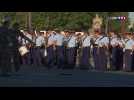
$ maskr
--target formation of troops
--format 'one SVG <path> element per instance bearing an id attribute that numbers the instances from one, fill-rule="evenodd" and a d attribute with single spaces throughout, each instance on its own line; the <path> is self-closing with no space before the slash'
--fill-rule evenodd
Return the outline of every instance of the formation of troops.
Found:
<path id="1" fill-rule="evenodd" d="M 2 73 L 2 75 L 7 75 L 9 71 L 11 63 L 14 63 L 14 67 L 16 71 L 18 71 L 22 65 L 27 66 L 33 66 L 37 67 L 41 66 L 45 66 L 49 69 L 54 68 L 54 67 L 58 69 L 73 69 L 77 67 L 77 68 L 84 69 L 94 69 L 100 71 L 112 70 L 133 71 L 134 67 L 134 34 L 129 32 L 123 33 L 123 35 L 120 34 L 113 31 L 106 33 L 101 32 L 101 30 L 95 30 L 93 35 L 89 32 L 76 32 L 73 30 L 64 30 L 64 32 L 62 32 L 58 29 L 47 29 L 44 35 L 44 32 L 37 31 L 31 33 L 26 30 L 20 31 L 19 28 L 19 24 L 15 22 L 11 28 L 9 28 L 10 22 L 9 20 L 5 20 L 0 28 L 0 65 Z M 108 62 L 110 62 L 110 67 L 108 67 Z M 94 64 L 93 65 L 90 63 L 94 62 Z M 91 58 L 93 58 L 93 61 L 91 61 Z"/>

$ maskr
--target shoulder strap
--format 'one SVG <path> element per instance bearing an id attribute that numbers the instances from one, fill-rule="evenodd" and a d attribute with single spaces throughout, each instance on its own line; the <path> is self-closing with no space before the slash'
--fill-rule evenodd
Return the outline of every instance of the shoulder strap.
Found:
<path id="1" fill-rule="evenodd" d="M 88 36 L 85 36 L 82 41 L 84 42 L 85 40 Z"/>
<path id="2" fill-rule="evenodd" d="M 126 43 L 131 39 L 128 39 L 124 42 Z"/>
<path id="3" fill-rule="evenodd" d="M 105 36 L 104 36 L 100 38 L 99 41 L 103 39 Z"/>
<path id="4" fill-rule="evenodd" d="M 94 42 L 98 41 L 96 40 L 100 38 L 96 38 Z"/>
<path id="5" fill-rule="evenodd" d="M 71 36 L 67 42 L 67 43 L 71 40 L 72 36 Z"/>

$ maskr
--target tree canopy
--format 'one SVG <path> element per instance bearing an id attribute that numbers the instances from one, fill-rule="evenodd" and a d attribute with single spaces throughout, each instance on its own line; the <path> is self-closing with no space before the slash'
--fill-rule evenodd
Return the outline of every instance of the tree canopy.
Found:
<path id="1" fill-rule="evenodd" d="M 103 18 L 103 26 L 105 29 L 106 25 L 105 27 L 106 18 L 109 16 L 124 16 L 128 17 L 128 12 L 32 12 L 32 24 L 33 28 L 39 29 L 54 28 L 58 28 L 62 30 L 64 29 L 68 29 L 83 30 L 87 30 L 92 27 L 92 20 L 95 16 L 97 14 L 101 17 Z M 0 12 L 0 21 L 2 20 L 3 16 L 7 15 L 11 16 L 12 20 L 12 23 L 17 22 L 21 25 L 21 28 L 26 28 L 27 26 L 27 13 L 29 12 Z M 116 20 L 117 21 L 110 21 L 110 27 L 115 30 L 118 31 L 120 31 L 121 26 L 120 21 Z M 129 22 L 129 21 L 127 18 L 125 25 L 126 26 L 125 28 L 127 29 L 127 26 Z"/>

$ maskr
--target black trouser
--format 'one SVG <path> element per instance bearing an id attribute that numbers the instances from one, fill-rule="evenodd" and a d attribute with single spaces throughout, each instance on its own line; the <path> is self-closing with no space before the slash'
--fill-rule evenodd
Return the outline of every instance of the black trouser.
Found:
<path id="1" fill-rule="evenodd" d="M 127 71 L 132 71 L 132 61 L 133 55 L 132 54 L 132 50 L 125 50 L 124 57 L 124 70 Z"/>
<path id="2" fill-rule="evenodd" d="M 111 68 L 115 70 L 121 70 L 123 66 L 123 49 L 119 47 L 113 47 L 112 50 L 112 59 L 111 57 L 112 61 L 112 65 Z"/>
<path id="3" fill-rule="evenodd" d="M 53 46 L 51 46 L 47 48 L 47 57 L 48 65 L 49 67 L 53 67 L 54 65 L 55 56 L 55 52 L 53 48 Z"/>
<path id="4" fill-rule="evenodd" d="M 10 57 L 11 53 L 9 48 L 3 48 L 0 53 L 1 59 L 0 59 L 1 61 L 1 65 L 0 65 L 2 73 L 2 74 L 6 74 L 11 71 L 11 61 Z"/>
<path id="5" fill-rule="evenodd" d="M 81 68 L 89 68 L 90 62 L 89 63 L 90 53 L 90 47 L 83 47 L 82 52 L 82 54 L 80 62 Z"/>
<path id="6" fill-rule="evenodd" d="M 67 47 L 64 46 L 63 49 L 64 62 L 64 67 L 67 66 Z"/>
<path id="7" fill-rule="evenodd" d="M 20 55 L 18 49 L 16 47 L 16 49 L 12 51 L 12 56 L 14 63 L 15 71 L 18 71 L 20 68 L 21 64 L 20 59 Z"/>
<path id="8" fill-rule="evenodd" d="M 132 71 L 134 71 L 134 51 L 132 54 Z"/>
<path id="9" fill-rule="evenodd" d="M 64 62 L 64 50 L 63 46 L 56 46 L 56 55 L 58 68 L 62 68 L 61 67 L 63 68 Z"/>
<path id="10" fill-rule="evenodd" d="M 105 71 L 107 68 L 107 54 L 106 56 L 107 49 L 102 47 L 94 47 L 93 50 L 93 55 L 95 67 L 96 71 L 97 70 Z"/>
<path id="11" fill-rule="evenodd" d="M 68 68 L 74 68 L 75 67 L 76 57 L 76 52 L 77 54 L 76 49 L 75 47 L 71 47 L 73 48 L 68 48 L 67 51 L 67 62 Z"/>

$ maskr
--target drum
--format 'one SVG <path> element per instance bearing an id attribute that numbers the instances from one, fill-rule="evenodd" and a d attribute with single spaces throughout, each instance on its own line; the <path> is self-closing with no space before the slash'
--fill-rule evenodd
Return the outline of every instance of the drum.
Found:
<path id="1" fill-rule="evenodd" d="M 21 46 L 19 49 L 20 55 L 23 56 L 29 52 L 29 51 L 26 46 Z"/>

